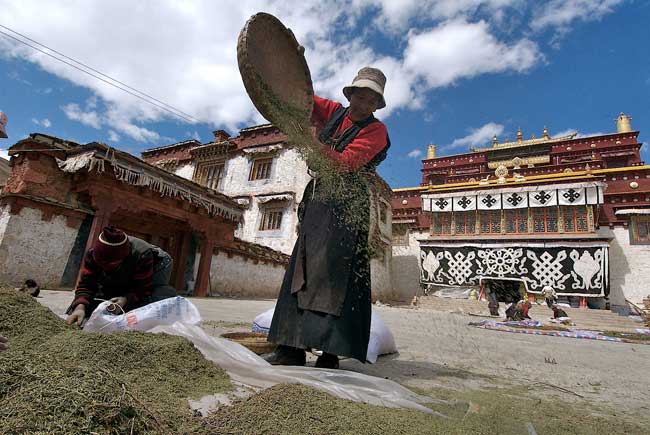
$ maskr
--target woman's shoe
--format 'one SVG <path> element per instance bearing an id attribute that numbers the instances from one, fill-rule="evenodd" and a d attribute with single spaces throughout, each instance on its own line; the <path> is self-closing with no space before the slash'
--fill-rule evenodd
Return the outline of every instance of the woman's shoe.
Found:
<path id="1" fill-rule="evenodd" d="M 318 358 L 315 365 L 316 368 L 337 369 L 339 368 L 339 360 L 337 356 L 333 354 L 322 352 L 324 353 L 320 356 Z"/>
<path id="2" fill-rule="evenodd" d="M 271 353 L 263 355 L 262 358 L 273 365 L 305 366 L 306 360 L 306 354 L 305 350 L 283 345 L 278 345 L 275 351 Z"/>

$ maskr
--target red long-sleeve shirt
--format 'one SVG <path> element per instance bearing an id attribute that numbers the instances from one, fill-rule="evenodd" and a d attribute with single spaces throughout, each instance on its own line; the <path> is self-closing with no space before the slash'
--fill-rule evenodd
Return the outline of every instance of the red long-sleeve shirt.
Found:
<path id="1" fill-rule="evenodd" d="M 385 148 L 387 144 L 387 130 L 385 126 L 382 122 L 373 122 L 360 130 L 356 137 L 348 144 L 343 152 L 337 152 L 326 148 L 328 155 L 333 159 L 341 164 L 350 171 L 356 171 L 371 161 L 373 157 Z M 312 123 L 316 126 L 317 130 L 321 130 L 337 109 L 341 107 L 341 104 L 315 95 L 312 117 Z M 342 132 L 355 123 L 350 119 L 349 114 L 346 114 L 337 132 Z"/>

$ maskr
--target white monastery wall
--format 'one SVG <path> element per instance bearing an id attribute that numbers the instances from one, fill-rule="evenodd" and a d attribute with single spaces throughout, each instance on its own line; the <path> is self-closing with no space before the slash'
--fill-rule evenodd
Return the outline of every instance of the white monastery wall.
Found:
<path id="1" fill-rule="evenodd" d="M 284 275 L 285 268 L 275 263 L 268 263 L 258 262 L 236 254 L 229 257 L 227 253 L 221 252 L 213 257 L 210 274 L 211 288 L 212 294 L 218 293 L 227 296 L 238 296 L 244 298 L 277 298 Z"/>
<path id="2" fill-rule="evenodd" d="M 617 227 L 613 228 L 601 228 L 598 234 L 613 238 L 610 242 L 609 264 L 610 282 L 610 305 L 626 306 L 625 298 L 636 304 L 641 304 L 644 297 L 650 294 L 650 273 L 650 245 L 636 245 L 630 244 L 630 237 L 628 228 Z"/>
<path id="3" fill-rule="evenodd" d="M 226 175 L 223 184 L 223 193 L 230 196 L 251 196 L 248 209 L 244 212 L 244 223 L 237 229 L 235 236 L 243 240 L 263 245 L 287 254 L 291 254 L 297 235 L 296 230 L 298 222 L 297 215 L 297 208 L 302 196 L 303 191 L 310 178 L 308 174 L 306 164 L 295 149 L 279 149 L 274 156 L 270 177 L 262 180 L 248 180 L 254 159 L 258 157 L 256 153 L 240 154 L 227 161 L 225 169 Z M 280 229 L 269 231 L 259 231 L 260 222 L 265 207 L 284 209 Z M 269 203 L 261 203 L 258 196 L 284 193 L 293 191 L 295 200 L 283 201 L 276 201 Z"/>
<path id="4" fill-rule="evenodd" d="M 58 288 L 77 234 L 77 229 L 71 228 L 66 225 L 67 217 L 54 215 L 50 221 L 41 221 L 41 210 L 23 207 L 18 215 L 9 215 L 9 208 L 6 207 L 0 211 L 0 266 L 0 282 L 12 285 L 19 285 L 29 278 L 34 279 L 42 287 Z"/>
<path id="5" fill-rule="evenodd" d="M 174 172 L 174 174 L 180 177 L 190 180 L 192 180 L 194 172 L 195 167 L 194 163 L 189 163 L 187 164 L 181 165 L 176 168 Z"/>
<path id="6" fill-rule="evenodd" d="M 401 295 L 404 299 L 409 299 L 420 293 L 420 277 L 419 254 L 420 251 L 418 239 L 424 239 L 428 238 L 428 232 L 424 231 L 420 232 L 410 232 L 408 245 L 392 245 L 391 278 L 393 288 L 395 293 Z"/>
<path id="7" fill-rule="evenodd" d="M 285 270 L 284 266 L 275 263 L 258 261 L 238 255 L 221 252 L 213 255 L 210 273 L 210 294 L 215 295 L 245 298 L 267 298 L 272 299 L 277 298 L 284 275 Z M 196 252 L 194 276 L 196 277 L 200 260 L 200 253 Z"/>

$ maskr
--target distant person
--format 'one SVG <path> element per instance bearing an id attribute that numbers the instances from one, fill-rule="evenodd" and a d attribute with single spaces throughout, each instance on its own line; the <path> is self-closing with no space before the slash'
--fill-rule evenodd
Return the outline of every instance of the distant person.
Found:
<path id="1" fill-rule="evenodd" d="M 0 335 L 0 351 L 4 351 L 8 349 L 9 347 L 8 343 L 8 339 Z"/>
<path id="2" fill-rule="evenodd" d="M 75 290 L 75 298 L 66 313 L 68 314 L 67 323 L 81 325 L 84 319 L 104 300 L 109 300 L 113 303 L 108 310 L 116 314 L 120 314 L 153 302 L 176 296 L 176 290 L 168 285 L 172 269 L 172 257 L 160 248 L 135 237 L 127 236 L 124 232 L 113 226 L 106 226 L 93 246 L 86 254 L 79 282 Z"/>
<path id="3" fill-rule="evenodd" d="M 528 313 L 532 303 L 522 300 L 518 302 L 513 302 L 506 310 L 506 320 L 511 321 L 522 321 L 527 319 L 531 319 Z"/>
<path id="4" fill-rule="evenodd" d="M 38 297 L 40 293 L 40 288 L 36 282 L 32 279 L 27 279 L 23 285 L 23 286 L 18 289 L 19 291 L 30 294 L 33 297 Z"/>
<path id="5" fill-rule="evenodd" d="M 490 315 L 495 316 L 499 316 L 499 304 L 496 290 L 495 285 L 493 281 L 488 281 L 486 285 L 486 296 L 488 300 L 488 306 L 490 313 Z"/>
<path id="6" fill-rule="evenodd" d="M 567 313 L 556 304 L 553 304 L 551 308 L 553 312 L 553 318 L 556 319 L 564 317 L 567 318 L 569 317 Z"/>
<path id="7" fill-rule="evenodd" d="M 544 286 L 542 290 L 542 294 L 548 307 L 551 308 L 556 303 L 558 299 L 555 291 L 552 287 L 547 285 L 548 286 Z"/>

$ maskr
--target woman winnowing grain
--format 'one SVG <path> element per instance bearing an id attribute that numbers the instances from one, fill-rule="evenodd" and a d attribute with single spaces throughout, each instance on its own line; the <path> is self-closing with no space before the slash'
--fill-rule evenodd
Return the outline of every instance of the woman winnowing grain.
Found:
<path id="1" fill-rule="evenodd" d="M 315 348 L 324 351 L 315 364 L 322 368 L 339 368 L 338 356 L 352 357 L 365 363 L 370 332 L 371 308 L 370 262 L 368 248 L 369 198 L 367 189 L 353 182 L 359 173 L 373 173 L 376 166 L 385 159 L 390 143 L 385 125 L 372 115 L 376 110 L 386 106 L 383 94 L 386 78 L 379 69 L 365 67 L 360 70 L 351 85 L 344 88 L 343 93 L 350 103 L 347 108 L 338 103 L 315 96 L 312 120 L 317 129 L 317 136 L 325 151 L 338 165 L 343 180 L 350 179 L 349 189 L 363 189 L 359 196 L 364 198 L 355 213 L 358 224 L 351 225 L 345 220 L 346 205 L 338 198 L 319 196 L 319 177 L 312 180 L 306 187 L 299 210 L 300 223 L 298 235 L 281 288 L 269 334 L 269 341 L 279 344 L 277 350 L 264 357 L 269 363 L 283 365 L 304 365 L 306 358 L 305 349 Z"/>

